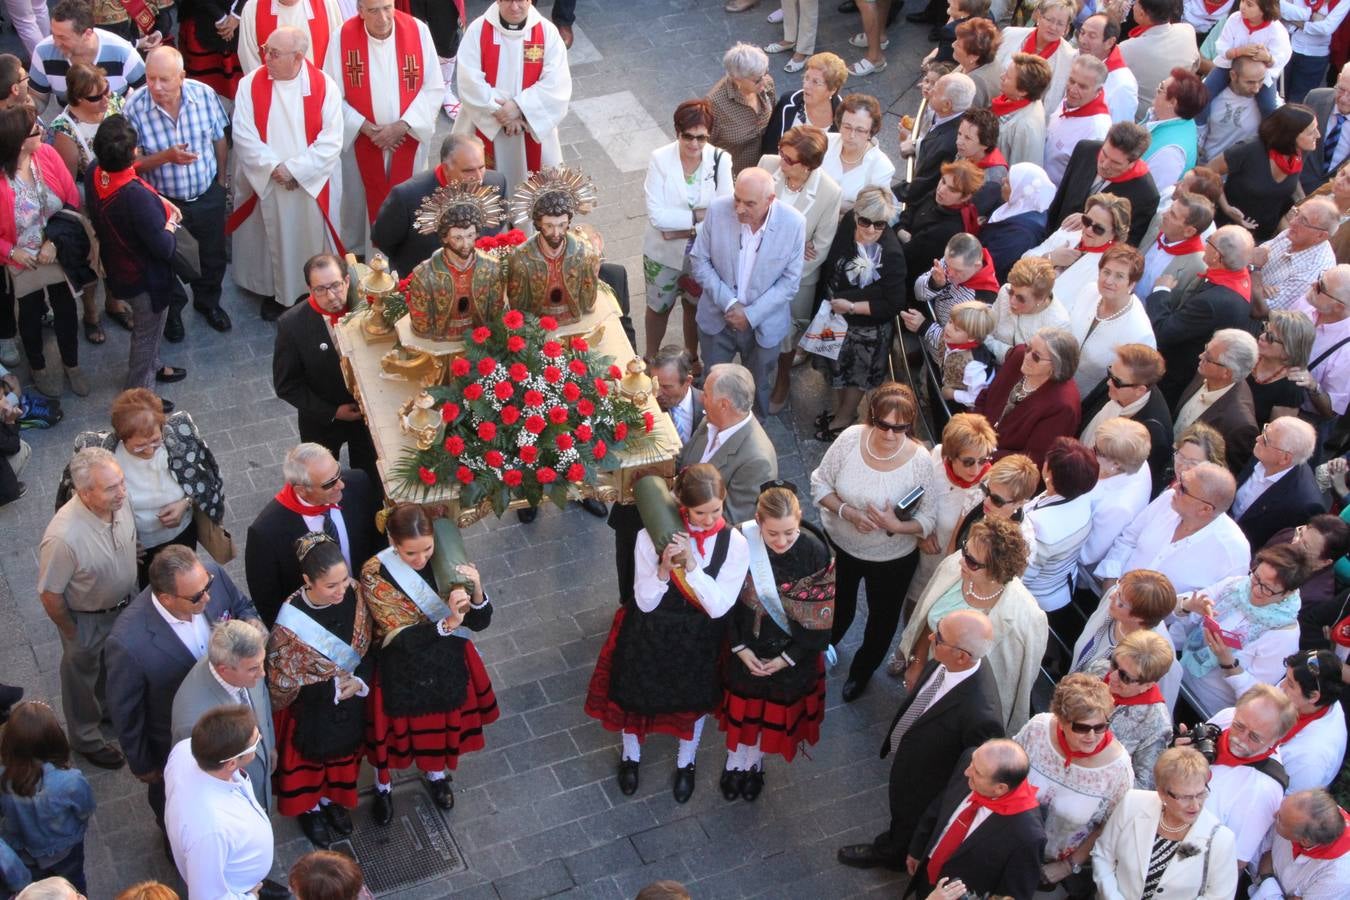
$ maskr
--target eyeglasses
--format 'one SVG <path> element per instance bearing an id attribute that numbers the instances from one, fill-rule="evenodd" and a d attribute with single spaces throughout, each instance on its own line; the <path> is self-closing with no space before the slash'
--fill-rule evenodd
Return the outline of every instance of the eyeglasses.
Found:
<path id="1" fill-rule="evenodd" d="M 151 440 L 139 445 L 133 445 L 124 442 L 125 449 L 134 454 L 139 455 L 145 453 L 152 453 L 163 447 L 163 438 Z"/>
<path id="2" fill-rule="evenodd" d="M 912 423 L 888 423 L 878 419 L 872 423 L 874 427 L 888 432 L 902 434 L 907 434 L 911 431 L 913 427 Z"/>
<path id="3" fill-rule="evenodd" d="M 1122 683 L 1128 685 L 1139 685 L 1147 683 L 1147 679 L 1137 676 L 1133 676 L 1124 671 L 1119 665 L 1114 653 L 1110 657 L 1109 663 L 1111 671 L 1115 672 Z"/>
<path id="4" fill-rule="evenodd" d="M 321 285 L 317 285 L 311 288 L 312 294 L 331 294 L 335 295 L 344 292 L 346 288 L 346 283 L 344 279 L 327 284 Z"/>
<path id="5" fill-rule="evenodd" d="M 1245 734 L 1250 742 L 1257 745 L 1265 745 L 1267 742 L 1263 735 L 1253 730 L 1235 717 L 1229 727 L 1230 732 L 1237 732 L 1240 734 Z"/>
<path id="6" fill-rule="evenodd" d="M 933 636 L 935 645 L 940 646 L 945 646 L 963 653 L 973 658 L 973 654 L 961 647 L 946 640 L 942 636 L 939 622 L 939 627 L 933 631 Z"/>
<path id="7" fill-rule="evenodd" d="M 1295 224 L 1318 231 L 1329 232 L 1328 228 L 1314 224 L 1307 219 L 1305 215 L 1300 213 L 1291 220 L 1291 224 Z"/>
<path id="8" fill-rule="evenodd" d="M 195 605 L 201 602 L 209 593 L 216 576 L 212 573 L 208 575 L 208 581 L 205 587 L 199 591 L 191 595 L 182 598 L 191 604 Z"/>
<path id="9" fill-rule="evenodd" d="M 342 481 L 342 476 L 340 471 L 329 479 L 323 482 L 319 485 L 319 489 L 328 490 L 334 487 Z"/>
<path id="10" fill-rule="evenodd" d="M 710 135 L 706 133 L 700 134 L 691 133 L 683 130 L 680 134 L 681 139 L 694 143 L 703 144 L 709 140 Z"/>
<path id="11" fill-rule="evenodd" d="M 1178 794 L 1168 789 L 1164 789 L 1164 793 L 1173 799 L 1179 802 L 1189 802 L 1200 803 L 1205 801 L 1210 793 L 1210 789 L 1206 788 L 1195 794 Z"/>
<path id="12" fill-rule="evenodd" d="M 1267 328 L 1258 335 L 1259 339 L 1268 343 L 1275 344 L 1284 344 L 1284 341 L 1274 332 Z"/>
<path id="13" fill-rule="evenodd" d="M 801 158 L 796 158 L 789 156 L 780 150 L 779 157 L 782 165 L 792 165 L 794 166 L 803 164 Z"/>
<path id="14" fill-rule="evenodd" d="M 1258 577 L 1253 569 L 1250 574 L 1251 585 L 1262 593 L 1265 597 L 1269 598 L 1274 597 L 1283 592 L 1282 591 L 1267 584 Z"/>
<path id="15" fill-rule="evenodd" d="M 90 96 L 84 96 L 82 99 L 87 102 L 92 103 L 98 103 L 108 98 L 110 94 L 110 90 L 106 87 L 103 92 L 99 94 Z"/>
<path id="16" fill-rule="evenodd" d="M 1109 722 L 1093 723 L 1086 723 L 1076 722 L 1070 724 L 1070 729 L 1076 734 L 1102 734 L 1106 732 L 1110 726 Z"/>
<path id="17" fill-rule="evenodd" d="M 1292 453 L 1292 451 L 1274 444 L 1268 436 L 1269 423 L 1263 427 L 1257 439 L 1271 449 L 1287 453 Z"/>
<path id="18" fill-rule="evenodd" d="M 858 226 L 864 229 L 875 229 L 879 230 L 885 227 L 887 223 L 885 220 L 874 220 L 859 215 L 855 215 L 855 221 Z"/>
<path id="19" fill-rule="evenodd" d="M 1189 497 L 1212 508 L 1217 508 L 1216 505 L 1206 500 L 1186 487 L 1182 479 L 1179 476 L 1174 482 L 1173 486 L 1176 492 L 1182 496 Z"/>
<path id="20" fill-rule="evenodd" d="M 1031 350 L 1027 354 L 1034 363 L 1043 363 L 1049 361 L 1049 357 L 1040 353 L 1039 351 Z"/>
<path id="21" fill-rule="evenodd" d="M 1107 225 L 1103 225 L 1091 219 L 1084 218 L 1083 222 L 1084 226 L 1090 230 L 1096 235 L 1100 237 L 1105 235 L 1111 230 L 1111 226 Z"/>
<path id="22" fill-rule="evenodd" d="M 978 571 L 984 569 L 987 564 L 977 560 L 968 552 L 966 543 L 964 541 L 960 547 L 961 556 L 967 567 L 974 571 Z"/>
<path id="23" fill-rule="evenodd" d="M 1316 294 L 1325 296 L 1339 303 L 1344 306 L 1347 305 L 1347 301 L 1342 299 L 1327 291 L 1324 285 L 1323 277 L 1319 277 L 1315 283 L 1315 290 Z"/>
<path id="24" fill-rule="evenodd" d="M 981 457 L 959 457 L 956 461 L 967 467 L 973 467 L 977 465 L 984 465 L 993 462 L 993 455 L 988 455 Z"/>
<path id="25" fill-rule="evenodd" d="M 1118 389 L 1123 389 L 1142 386 L 1144 385 L 1133 383 L 1127 383 L 1113 373 L 1108 369 L 1107 374 L 1107 378 L 1111 385 Z"/>
<path id="26" fill-rule="evenodd" d="M 223 765 L 233 760 L 258 751 L 262 743 L 262 738 L 260 733 L 245 749 L 225 759 L 219 761 L 218 765 Z"/>
<path id="27" fill-rule="evenodd" d="M 982 491 L 986 498 L 996 507 L 1001 508 L 1019 502 L 1014 499 L 1001 497 L 993 493 L 991 488 L 987 482 L 980 485 Z"/>

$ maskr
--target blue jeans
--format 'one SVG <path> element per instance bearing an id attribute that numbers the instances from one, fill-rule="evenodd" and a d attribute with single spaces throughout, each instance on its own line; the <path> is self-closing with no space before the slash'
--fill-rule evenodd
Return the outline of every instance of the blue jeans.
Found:
<path id="1" fill-rule="evenodd" d="M 49 866 L 45 867 L 30 864 L 29 869 L 33 881 L 58 876 L 67 879 L 81 895 L 87 891 L 87 885 L 84 868 L 84 840 L 82 840 L 73 846 L 66 856 Z"/>
<path id="2" fill-rule="evenodd" d="M 1302 103 L 1309 91 L 1324 86 L 1329 64 L 1327 56 L 1309 56 L 1294 52 L 1284 70 L 1285 88 L 1285 100 L 1291 103 Z"/>

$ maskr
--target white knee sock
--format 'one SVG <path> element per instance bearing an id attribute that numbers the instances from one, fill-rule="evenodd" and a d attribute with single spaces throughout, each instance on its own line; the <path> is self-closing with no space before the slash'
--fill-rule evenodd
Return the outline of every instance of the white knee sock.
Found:
<path id="1" fill-rule="evenodd" d="M 424 774 L 427 781 L 434 782 L 445 780 L 447 776 L 444 770 L 432 772 L 425 772 Z"/>
<path id="2" fill-rule="evenodd" d="M 637 735 L 627 732 L 623 732 L 622 735 L 623 744 L 622 759 L 640 763 L 641 751 L 641 745 Z"/>
<path id="3" fill-rule="evenodd" d="M 745 771 L 750 767 L 748 759 L 748 754 L 751 749 L 748 745 L 742 744 L 738 744 L 735 750 L 729 752 L 726 767 L 727 770 L 739 771 Z"/>
<path id="4" fill-rule="evenodd" d="M 317 803 L 307 812 L 312 813 L 316 813 L 321 811 L 321 804 Z"/>
<path id="5" fill-rule="evenodd" d="M 677 761 L 677 767 L 682 768 L 695 762 L 695 757 L 706 717 L 700 717 L 696 722 L 693 729 L 693 737 L 689 740 L 680 740 Z"/>
<path id="6" fill-rule="evenodd" d="M 764 754 L 758 742 L 752 746 L 744 745 L 744 761 L 746 770 L 758 770 L 762 771 Z"/>

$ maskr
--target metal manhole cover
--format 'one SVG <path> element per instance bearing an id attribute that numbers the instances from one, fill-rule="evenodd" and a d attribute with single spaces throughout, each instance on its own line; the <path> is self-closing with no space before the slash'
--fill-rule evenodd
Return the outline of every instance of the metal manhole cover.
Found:
<path id="1" fill-rule="evenodd" d="M 441 813 L 428 796 L 419 778 L 394 787 L 394 819 L 388 826 L 380 827 L 371 823 L 368 815 L 357 817 L 357 827 L 350 839 L 332 844 L 331 849 L 351 855 L 361 867 L 367 887 L 375 896 L 383 896 L 456 873 L 467 870 L 467 864 Z M 367 812 L 370 802 L 367 798 L 360 805 Z M 372 795 L 374 789 L 367 789 L 362 795 Z"/>

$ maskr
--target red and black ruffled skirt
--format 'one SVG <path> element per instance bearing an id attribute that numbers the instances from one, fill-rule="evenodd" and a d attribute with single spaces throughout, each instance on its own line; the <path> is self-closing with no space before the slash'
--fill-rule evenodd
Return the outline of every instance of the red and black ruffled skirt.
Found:
<path id="1" fill-rule="evenodd" d="M 278 813 L 293 818 L 311 809 L 323 798 L 351 810 L 357 806 L 357 788 L 361 759 L 359 751 L 320 763 L 306 758 L 297 751 L 294 739 L 297 723 L 292 707 L 273 712 L 273 719 L 278 755 L 274 784 Z"/>
<path id="2" fill-rule="evenodd" d="M 705 711 L 671 712 L 650 714 L 626 710 L 611 698 L 610 686 L 617 640 L 625 618 L 630 612 L 630 606 L 622 606 L 616 613 L 608 636 L 601 650 L 589 686 L 584 708 L 586 713 L 599 721 L 608 731 L 633 733 L 641 742 L 650 734 L 668 734 L 683 740 L 692 739 L 695 723 L 704 715 Z"/>
<path id="3" fill-rule="evenodd" d="M 195 18 L 188 17 L 180 21 L 179 29 L 178 48 L 183 55 L 184 69 L 188 76 L 206 84 L 222 97 L 232 100 L 243 73 L 236 51 L 225 52 L 204 44 L 198 34 L 199 26 Z"/>
<path id="4" fill-rule="evenodd" d="M 386 712 L 378 668 L 371 691 L 367 717 L 367 758 L 375 768 L 405 769 L 413 766 L 425 772 L 455 769 L 460 755 L 482 749 L 485 745 L 483 727 L 499 719 L 500 713 L 489 676 L 473 643 L 464 641 L 464 657 L 468 678 L 465 700 L 458 708 L 445 712 L 435 712 L 412 716 L 394 716 Z"/>
<path id="5" fill-rule="evenodd" d="M 726 735 L 727 750 L 734 751 L 739 744 L 758 745 L 763 753 L 781 755 L 788 763 L 793 760 L 801 744 L 813 745 L 818 742 L 826 705 L 826 683 L 823 660 L 818 659 L 819 674 L 815 688 L 794 702 L 786 705 L 768 699 L 747 697 L 733 692 L 730 688 L 725 689 L 722 704 L 717 713 L 719 727 Z"/>

